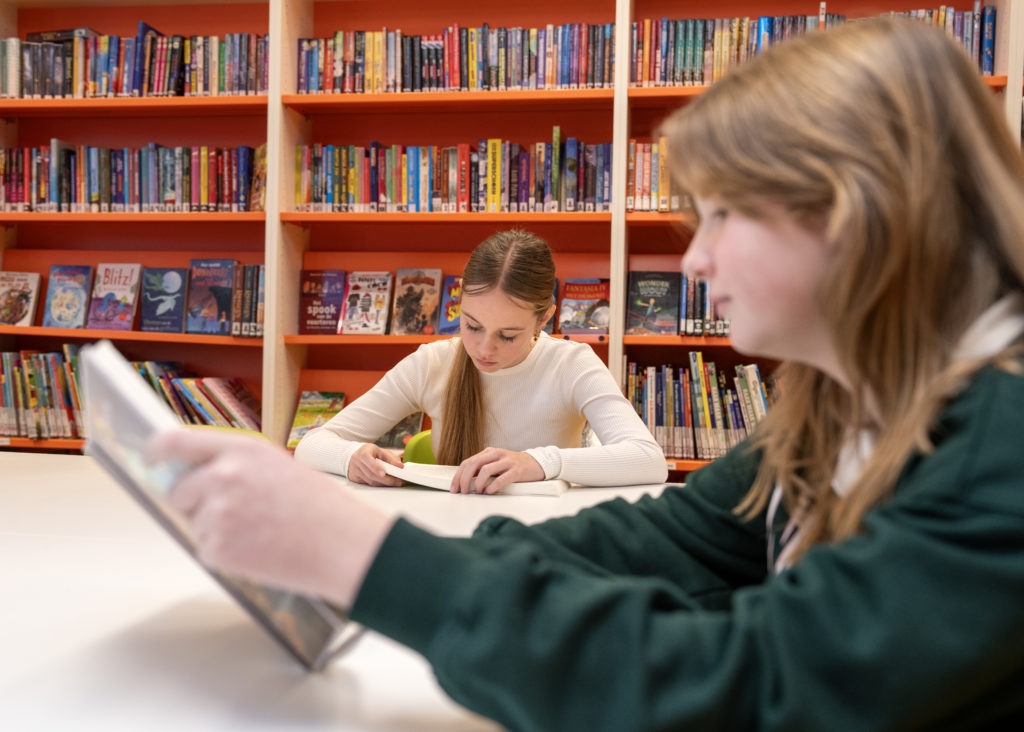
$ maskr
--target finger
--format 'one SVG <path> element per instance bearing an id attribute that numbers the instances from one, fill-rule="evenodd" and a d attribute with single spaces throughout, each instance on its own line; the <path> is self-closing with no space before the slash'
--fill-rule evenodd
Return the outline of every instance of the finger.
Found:
<path id="1" fill-rule="evenodd" d="M 475 482 L 476 492 L 492 494 L 498 491 L 502 486 L 510 481 L 509 479 L 501 480 L 508 475 L 512 466 L 510 461 L 506 460 L 503 460 L 490 463 L 482 467 L 477 476 Z M 497 480 L 497 486 L 494 485 Z"/>
<path id="2" fill-rule="evenodd" d="M 167 498 L 168 504 L 188 520 L 192 521 L 199 510 L 206 491 L 210 489 L 210 481 L 205 470 L 197 469 L 187 473 L 177 481 Z"/>
<path id="3" fill-rule="evenodd" d="M 402 467 L 403 464 L 398 455 L 391 451 L 382 448 L 378 448 L 374 455 L 377 458 L 397 467 Z"/>

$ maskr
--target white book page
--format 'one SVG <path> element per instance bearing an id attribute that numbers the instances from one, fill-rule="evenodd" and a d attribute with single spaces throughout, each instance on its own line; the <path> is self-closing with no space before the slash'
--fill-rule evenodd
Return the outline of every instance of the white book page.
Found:
<path id="1" fill-rule="evenodd" d="M 410 483 L 445 491 L 450 490 L 451 482 L 459 466 L 425 464 L 409 462 L 400 467 L 378 460 L 388 474 Z M 561 496 L 569 487 L 568 482 L 558 479 L 511 483 L 498 493 L 505 495 Z"/>

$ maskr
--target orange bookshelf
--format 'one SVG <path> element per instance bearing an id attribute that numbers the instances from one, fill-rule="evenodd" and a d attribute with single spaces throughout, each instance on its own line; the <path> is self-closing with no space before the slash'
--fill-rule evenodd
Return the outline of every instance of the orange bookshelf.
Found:
<path id="1" fill-rule="evenodd" d="M 59 438 L 38 440 L 18 437 L 0 437 L 0 449 L 6 448 L 22 450 L 56 450 L 79 451 L 84 447 L 85 439 L 76 439 Z"/>
<path id="2" fill-rule="evenodd" d="M 333 114 L 377 112 L 390 112 L 394 110 L 441 111 L 469 113 L 507 108 L 516 113 L 526 107 L 534 111 L 560 111 L 568 109 L 610 111 L 614 95 L 612 87 L 568 90 L 553 89 L 531 90 L 415 92 L 343 94 L 287 94 L 282 97 L 283 104 L 303 114 Z"/>
<path id="3" fill-rule="evenodd" d="M 245 96 L 177 97 L 14 99 L 0 99 L 0 119 L 27 119 L 45 117 L 115 117 L 120 116 L 143 117 L 195 117 L 246 114 L 265 115 L 268 101 L 266 95 L 249 95 Z"/>

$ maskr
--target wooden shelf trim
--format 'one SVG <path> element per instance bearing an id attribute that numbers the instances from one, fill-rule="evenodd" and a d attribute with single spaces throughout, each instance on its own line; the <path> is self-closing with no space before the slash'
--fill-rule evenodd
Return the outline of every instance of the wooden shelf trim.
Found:
<path id="1" fill-rule="evenodd" d="M 282 101 L 285 106 L 305 114 L 354 113 L 364 113 L 370 111 L 396 111 L 402 108 L 422 109 L 427 108 L 457 110 L 498 105 L 527 105 L 541 107 L 552 105 L 562 108 L 583 107 L 611 107 L 614 95 L 612 87 L 591 89 L 557 90 L 462 91 L 340 94 L 282 94 Z"/>
<path id="2" fill-rule="evenodd" d="M 266 115 L 269 98 L 265 95 L 236 96 L 103 98 L 8 99 L 0 100 L 0 118 L 67 117 L 76 118 L 122 116 L 248 116 L 260 114 Z"/>
<path id="3" fill-rule="evenodd" d="M 204 223 L 221 222 L 264 222 L 267 216 L 262 210 L 249 212 L 207 212 L 203 213 L 167 212 L 132 213 L 77 213 L 65 212 L 59 213 L 37 212 L 0 212 L 0 224 L 8 224 L 32 222 L 113 223 L 131 222 L 136 223 L 200 222 Z"/>
<path id="4" fill-rule="evenodd" d="M 86 339 L 91 340 L 108 339 L 114 341 L 156 342 L 209 345 L 222 345 L 244 347 L 262 347 L 263 339 L 259 338 L 181 333 L 167 333 L 138 331 L 102 330 L 79 328 L 59 328 L 36 326 L 20 326 L 0 325 L 0 335 L 39 336 L 56 339 Z"/>
<path id="5" fill-rule="evenodd" d="M 649 105 L 653 106 L 672 105 L 673 101 L 683 97 L 691 97 L 700 95 L 710 87 L 706 86 L 672 86 L 646 87 L 630 86 L 627 92 L 627 96 L 630 101 L 642 106 Z M 997 91 L 1006 88 L 1008 79 L 1007 75 L 980 76 L 984 84 Z"/>
<path id="6" fill-rule="evenodd" d="M 20 437 L 4 437 L 0 436 L 0 448 L 7 447 L 19 449 L 49 449 L 72 450 L 82 450 L 86 440 L 74 438 L 59 438 L 38 440 Z"/>
<path id="7" fill-rule="evenodd" d="M 624 335 L 623 340 L 624 344 L 630 346 L 672 346 L 695 347 L 731 347 L 731 341 L 728 337 L 706 336 L 686 336 L 674 335 L 657 336 L 635 335 Z"/>
<path id="8" fill-rule="evenodd" d="M 417 345 L 450 338 L 455 335 L 312 335 L 302 334 L 300 335 L 284 335 L 284 341 L 285 345 L 328 345 L 341 346 L 364 345 Z M 608 334 L 570 334 L 566 335 L 554 334 L 553 338 L 596 344 L 608 344 Z"/>
<path id="9" fill-rule="evenodd" d="M 581 223 L 602 224 L 611 222 L 611 212 L 581 212 L 473 213 L 449 213 L 427 212 L 397 213 L 366 213 L 298 212 L 281 212 L 280 217 L 281 221 L 299 224 L 326 223 L 436 223 L 440 224 L 461 223 Z"/>

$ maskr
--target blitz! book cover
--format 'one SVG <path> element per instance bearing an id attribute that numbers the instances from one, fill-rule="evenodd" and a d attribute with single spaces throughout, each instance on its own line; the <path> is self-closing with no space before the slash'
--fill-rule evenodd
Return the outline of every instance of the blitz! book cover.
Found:
<path id="1" fill-rule="evenodd" d="M 97 265 L 86 326 L 91 329 L 110 330 L 132 330 L 138 295 L 141 270 L 141 265 L 136 263 L 101 263 Z"/>

